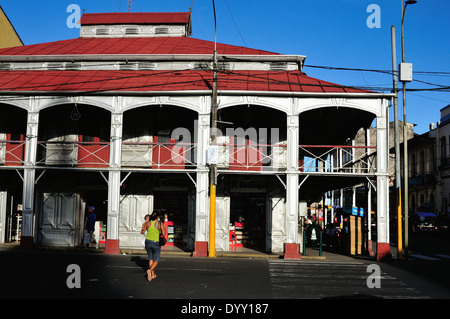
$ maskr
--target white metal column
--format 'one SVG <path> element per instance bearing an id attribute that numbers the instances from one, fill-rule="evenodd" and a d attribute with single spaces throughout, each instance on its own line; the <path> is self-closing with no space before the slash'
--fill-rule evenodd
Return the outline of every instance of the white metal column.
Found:
<path id="1" fill-rule="evenodd" d="M 390 257 L 389 228 L 389 176 L 388 165 L 389 127 L 388 114 L 386 106 L 386 100 L 380 101 L 381 105 L 382 114 L 377 117 L 377 186 L 377 255 L 377 259 L 380 260 Z"/>
<path id="2" fill-rule="evenodd" d="M 197 142 L 197 162 L 196 189 L 195 222 L 195 248 L 194 256 L 207 256 L 207 248 L 209 224 L 209 198 L 208 194 L 209 184 L 209 173 L 206 166 L 206 154 L 209 143 L 210 131 L 210 114 L 199 114 L 198 118 L 196 135 L 194 142 Z"/>
<path id="3" fill-rule="evenodd" d="M 22 229 L 21 246 L 30 246 L 33 244 L 34 230 L 34 204 L 35 182 L 35 169 L 38 135 L 39 112 L 29 112 L 27 116 L 26 142 L 24 162 L 23 187 L 23 199 L 22 222 Z"/>
<path id="4" fill-rule="evenodd" d="M 299 180 L 298 171 L 299 149 L 298 150 L 299 142 L 299 119 L 298 115 L 289 115 L 287 118 L 287 165 L 286 188 L 286 243 L 297 243 L 298 231 L 298 191 Z"/>
<path id="5" fill-rule="evenodd" d="M 7 211 L 6 213 L 7 205 L 7 195 L 8 197 L 7 191 L 0 191 L 0 243 L 4 243 L 5 241 L 6 227 L 7 223 L 6 219 Z"/>
<path id="6" fill-rule="evenodd" d="M 122 130 L 123 128 L 123 113 L 112 113 L 111 118 L 111 133 L 109 174 L 108 179 L 108 195 L 107 218 L 107 236 L 105 253 L 119 253 L 119 222 L 120 200 L 121 171 L 120 172 L 121 162 Z"/>

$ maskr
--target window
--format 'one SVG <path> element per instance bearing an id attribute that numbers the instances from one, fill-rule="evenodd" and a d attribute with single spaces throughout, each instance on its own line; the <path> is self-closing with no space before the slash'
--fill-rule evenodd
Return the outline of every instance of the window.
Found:
<path id="1" fill-rule="evenodd" d="M 446 144 L 446 137 L 442 137 L 441 140 L 441 160 L 443 160 L 447 157 L 446 152 L 447 147 Z"/>
<path id="2" fill-rule="evenodd" d="M 425 155 L 424 151 L 422 151 L 420 152 L 419 163 L 419 173 L 420 175 L 424 175 L 426 173 L 425 170 Z"/>
<path id="3" fill-rule="evenodd" d="M 416 156 L 413 152 L 413 154 L 411 154 L 410 162 L 409 166 L 410 164 L 410 173 L 409 171 L 410 177 L 415 177 L 416 175 Z"/>

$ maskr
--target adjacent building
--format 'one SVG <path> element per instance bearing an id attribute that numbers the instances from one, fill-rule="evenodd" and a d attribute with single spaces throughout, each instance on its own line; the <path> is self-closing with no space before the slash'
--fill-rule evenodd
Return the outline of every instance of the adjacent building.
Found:
<path id="1" fill-rule="evenodd" d="M 0 49 L 5 48 L 24 45 L 20 37 L 16 31 L 10 20 L 8 18 L 2 7 L 0 5 Z"/>

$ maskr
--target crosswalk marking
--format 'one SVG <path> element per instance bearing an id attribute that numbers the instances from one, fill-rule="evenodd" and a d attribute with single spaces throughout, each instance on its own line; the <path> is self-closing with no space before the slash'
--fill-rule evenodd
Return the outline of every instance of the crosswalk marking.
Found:
<path id="1" fill-rule="evenodd" d="M 408 259 L 413 260 L 420 260 L 433 261 L 437 261 L 450 260 L 450 255 L 442 254 L 433 254 L 427 255 L 416 253 L 408 253 Z M 393 259 L 397 259 L 397 255 L 392 255 Z"/>
<path id="2" fill-rule="evenodd" d="M 450 255 L 438 254 L 435 255 L 437 256 L 444 259 L 450 259 Z"/>
<path id="3" fill-rule="evenodd" d="M 310 261 L 268 260 L 272 292 L 274 298 L 281 298 L 287 294 L 293 298 L 305 299 L 326 298 L 355 298 L 356 296 L 364 298 L 415 299 L 427 299 L 430 298 L 412 287 L 408 287 L 405 283 L 390 275 L 383 271 L 381 266 L 380 280 L 381 288 L 369 288 L 367 284 L 368 278 L 372 273 L 366 269 L 369 264 L 361 262 Z"/>
<path id="4" fill-rule="evenodd" d="M 421 254 L 415 253 L 411 253 L 413 254 L 408 254 L 408 257 L 417 258 L 415 259 L 432 260 L 442 260 L 439 258 L 434 257 Z"/>

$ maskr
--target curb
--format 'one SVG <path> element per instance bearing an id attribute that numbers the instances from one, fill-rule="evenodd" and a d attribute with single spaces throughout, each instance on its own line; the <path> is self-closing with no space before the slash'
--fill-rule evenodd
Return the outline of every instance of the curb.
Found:
<path id="1" fill-rule="evenodd" d="M 282 255 L 270 254 L 260 254 L 244 253 L 222 252 L 216 252 L 216 258 L 252 258 L 275 259 L 284 259 Z M 178 256 L 191 257 L 193 252 L 187 252 L 165 251 L 163 249 L 161 256 Z M 147 253 L 142 250 L 127 250 L 125 249 L 120 251 L 121 254 L 140 255 L 144 255 Z M 301 256 L 300 260 L 326 260 L 326 256 Z M 201 257 L 195 257 L 198 258 L 203 258 Z M 205 258 L 210 258 L 208 257 L 202 257 Z"/>
<path id="2" fill-rule="evenodd" d="M 275 254 L 252 253 L 226 252 L 217 252 L 216 258 L 244 258 L 277 259 L 284 259 L 283 255 Z M 83 253 L 96 253 L 103 254 L 105 249 L 101 248 L 92 248 L 68 247 L 56 247 L 38 246 L 34 246 L 31 251 L 35 250 L 56 251 L 66 252 Z M 192 252 L 180 251 L 174 251 L 162 250 L 162 256 L 171 256 L 192 257 Z M 143 249 L 121 249 L 119 255 L 146 255 L 146 251 Z M 299 259 L 292 259 L 295 260 L 325 260 L 328 258 L 325 256 L 311 256 L 303 256 Z M 4 245 L 0 244 L 0 249 L 22 249 L 17 245 Z M 207 257 L 195 257 L 198 258 L 210 258 L 206 256 Z"/>

